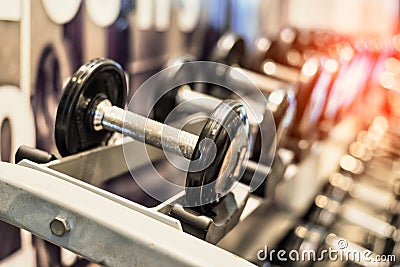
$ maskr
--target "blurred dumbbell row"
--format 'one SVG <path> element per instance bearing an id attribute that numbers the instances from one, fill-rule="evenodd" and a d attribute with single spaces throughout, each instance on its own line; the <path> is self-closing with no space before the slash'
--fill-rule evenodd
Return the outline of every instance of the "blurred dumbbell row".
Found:
<path id="1" fill-rule="evenodd" d="M 280 242 L 275 251 L 282 250 L 286 252 L 296 251 L 303 256 L 311 251 L 316 254 L 299 259 L 294 256 L 289 260 L 287 254 L 283 257 L 277 258 L 277 254 L 264 257 L 275 266 L 310 266 L 392 266 L 398 264 L 399 256 L 399 217 L 400 207 L 399 196 L 398 163 L 399 153 L 396 149 L 398 142 L 399 135 L 395 132 L 396 124 L 392 124 L 392 118 L 376 117 L 367 129 L 359 132 L 349 147 L 348 154 L 342 156 L 338 171 L 330 175 L 328 180 L 314 200 L 308 210 L 299 221 Z M 328 251 L 335 252 L 328 255 Z"/>

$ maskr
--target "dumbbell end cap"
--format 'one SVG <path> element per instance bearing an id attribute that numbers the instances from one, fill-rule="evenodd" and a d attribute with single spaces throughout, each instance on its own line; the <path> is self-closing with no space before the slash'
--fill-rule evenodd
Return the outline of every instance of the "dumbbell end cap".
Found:
<path id="1" fill-rule="evenodd" d="M 108 59 L 94 59 L 81 66 L 72 76 L 65 87 L 57 110 L 55 130 L 55 139 L 57 148 L 62 156 L 66 156 L 86 150 L 106 143 L 113 133 L 104 130 L 96 131 L 89 119 L 94 111 L 93 104 L 99 97 L 106 98 L 115 106 L 123 108 L 125 103 L 127 85 L 124 71 L 118 63 Z"/>

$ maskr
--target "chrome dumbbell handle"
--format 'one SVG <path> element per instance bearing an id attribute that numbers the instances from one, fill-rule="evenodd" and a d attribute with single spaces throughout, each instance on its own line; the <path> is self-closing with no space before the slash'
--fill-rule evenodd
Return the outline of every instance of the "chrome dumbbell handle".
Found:
<path id="1" fill-rule="evenodd" d="M 177 91 L 175 98 L 177 104 L 183 104 L 186 111 L 191 112 L 196 112 L 200 111 L 207 112 L 214 110 L 222 101 L 221 99 L 192 90 L 189 85 L 185 85 L 180 87 Z M 184 105 L 185 101 L 189 103 L 189 105 Z M 192 101 L 194 100 L 200 100 L 198 101 Z"/>
<path id="2" fill-rule="evenodd" d="M 182 154 L 185 157 L 191 160 L 193 152 L 198 141 L 198 136 L 187 132 L 150 119 L 140 115 L 127 111 L 115 106 L 113 106 L 109 100 L 106 99 L 99 102 L 95 109 L 95 114 L 93 117 L 93 126 L 96 131 L 104 129 L 106 130 L 118 132 L 128 136 L 135 140 L 143 142 L 172 153 L 177 154 Z"/>
<path id="3" fill-rule="evenodd" d="M 215 109 L 223 100 L 219 98 L 206 94 L 192 90 L 189 85 L 184 85 L 179 88 L 175 97 L 176 104 L 183 104 L 188 101 L 189 105 L 184 105 L 184 109 L 187 111 L 196 112 L 200 111 L 209 112 Z M 259 127 L 259 125 L 262 121 L 263 117 L 262 115 L 266 107 L 250 99 L 246 98 L 243 104 L 245 106 L 249 120 L 249 122 L 252 127 Z"/>

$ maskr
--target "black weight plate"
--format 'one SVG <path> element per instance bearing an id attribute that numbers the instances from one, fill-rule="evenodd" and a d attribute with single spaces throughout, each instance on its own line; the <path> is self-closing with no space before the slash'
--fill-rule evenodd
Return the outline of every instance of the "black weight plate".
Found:
<path id="1" fill-rule="evenodd" d="M 180 86 L 170 89 L 166 93 L 163 87 L 170 83 L 161 78 L 158 83 L 158 87 L 155 96 L 156 102 L 153 108 L 153 115 L 155 120 L 161 122 L 165 122 L 165 120 L 169 114 L 177 105 L 176 100 L 176 96 Z M 188 69 L 183 67 L 184 63 L 190 62 L 195 60 L 194 56 L 188 55 L 178 57 L 174 58 L 168 61 L 165 67 L 166 75 L 162 75 L 159 77 L 164 77 L 169 80 L 173 80 L 175 84 L 179 84 L 184 83 L 188 80 L 187 77 L 192 74 L 186 72 Z"/>
<path id="2" fill-rule="evenodd" d="M 177 105 L 176 100 L 176 96 L 178 92 L 179 88 L 180 87 L 176 87 L 169 90 L 164 94 L 158 90 L 157 91 L 156 95 L 156 99 L 158 99 L 154 105 L 153 110 L 153 114 L 154 120 L 164 123 L 166 119 L 169 114 L 176 106 Z"/>
<path id="3" fill-rule="evenodd" d="M 307 211 L 303 217 L 304 220 L 310 222 L 323 226 L 327 228 L 330 228 L 337 218 L 338 216 L 338 210 L 336 209 L 330 209 L 323 207 L 321 207 L 316 204 L 317 200 L 318 199 L 314 199 L 314 201 L 310 208 Z M 335 201 L 324 195 L 320 195 L 315 198 L 323 197 L 321 198 L 327 198 L 328 203 L 331 203 L 333 208 L 336 201 Z"/>
<path id="4" fill-rule="evenodd" d="M 111 60 L 105 59 L 94 59 L 80 67 L 72 76 L 65 88 L 57 110 L 55 132 L 55 138 L 57 147 L 61 155 L 65 156 L 89 149 L 103 144 L 110 138 L 112 133 L 104 130 L 96 131 L 92 128 L 91 122 L 88 122 L 88 117 L 90 117 L 94 101 L 97 101 L 101 97 L 106 98 L 114 105 L 123 108 L 125 103 L 127 85 L 125 75 L 123 70 L 119 64 Z"/>
<path id="5" fill-rule="evenodd" d="M 239 35 L 232 32 L 228 32 L 221 36 L 213 50 L 209 59 L 209 60 L 225 64 L 230 66 L 233 65 L 242 65 L 244 60 L 246 47 L 245 40 Z"/>
<path id="6" fill-rule="evenodd" d="M 246 111 L 241 103 L 231 100 L 225 100 L 213 111 L 202 130 L 192 156 L 186 180 L 186 200 L 188 204 L 195 205 L 200 211 L 206 211 L 210 206 L 209 204 L 219 199 L 219 192 L 217 192 L 217 186 L 223 183 L 224 193 L 228 192 L 236 181 L 230 176 L 223 181 L 216 181 L 221 178 L 220 173 L 226 158 L 231 156 L 229 150 L 232 142 L 239 135 L 240 129 L 244 124 L 247 129 L 247 134 L 249 129 Z M 211 139 L 216 146 L 216 153 L 213 159 L 213 153 L 209 153 L 209 147 L 199 146 L 204 139 Z M 198 188 L 214 182 L 209 190 L 203 190 Z M 207 162 L 210 163 L 207 167 L 200 170 L 193 170 L 198 166 L 205 166 Z M 232 151 L 232 153 L 241 153 L 238 151 Z"/>
<path id="7" fill-rule="evenodd" d="M 258 72 L 262 71 L 263 62 L 266 60 L 265 56 L 266 54 L 271 48 L 273 42 L 274 41 L 266 37 L 262 37 L 258 39 L 257 38 L 256 43 L 257 44 L 253 49 L 251 58 L 252 59 L 247 62 L 247 67 L 251 70 Z"/>
<path id="8" fill-rule="evenodd" d="M 246 44 L 243 38 L 239 35 L 232 32 L 228 32 L 220 37 L 211 54 L 209 60 L 219 63 L 225 64 L 229 66 L 236 65 L 242 65 L 245 55 Z M 205 89 L 206 93 L 222 99 L 231 98 L 233 93 L 228 89 L 224 87 L 215 85 L 208 85 Z M 228 79 L 229 75 L 228 73 L 223 73 L 220 78 L 224 82 Z M 229 70 L 229 68 L 226 69 Z"/>

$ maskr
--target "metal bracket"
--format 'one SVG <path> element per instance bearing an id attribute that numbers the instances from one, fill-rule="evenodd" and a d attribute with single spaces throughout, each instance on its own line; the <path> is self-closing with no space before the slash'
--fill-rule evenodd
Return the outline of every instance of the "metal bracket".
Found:
<path id="1" fill-rule="evenodd" d="M 0 191 L 2 196 L 0 200 L 0 219 L 6 222 L 28 231 L 59 246 L 63 247 L 101 265 L 112 266 L 157 266 L 162 262 L 163 266 L 255 266 L 250 263 L 226 251 L 185 233 L 157 219 L 166 216 L 160 213 L 156 215 L 150 213 L 155 211 L 145 208 L 78 180 L 60 173 L 56 175 L 51 175 L 54 171 L 45 172 L 22 166 L 0 162 Z M 58 218 L 62 219 L 69 228 L 64 230 L 62 235 L 56 235 L 50 225 Z M 25 160 L 24 164 L 34 166 L 34 162 L 28 164 Z M 164 217 L 165 221 L 174 219 Z"/>
<path id="2" fill-rule="evenodd" d="M 170 206 L 169 215 L 177 219 L 181 222 L 184 231 L 213 244 L 217 243 L 221 238 L 225 236 L 233 227 L 237 225 L 249 197 L 249 187 L 239 182 L 230 193 L 229 193 L 216 204 L 212 208 L 207 214 L 203 214 L 196 211 L 191 208 L 184 207 L 178 203 L 182 200 L 182 198 L 178 199 L 176 203 Z"/>

